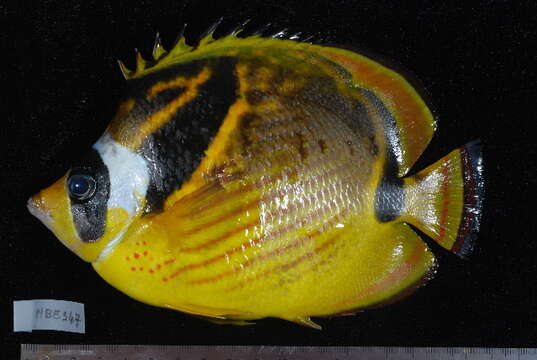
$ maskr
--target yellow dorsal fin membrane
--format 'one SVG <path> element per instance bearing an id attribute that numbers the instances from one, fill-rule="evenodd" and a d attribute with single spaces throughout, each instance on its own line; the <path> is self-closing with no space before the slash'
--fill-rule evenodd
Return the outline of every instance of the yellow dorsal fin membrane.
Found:
<path id="1" fill-rule="evenodd" d="M 138 49 L 135 49 L 136 63 L 136 68 L 135 72 L 138 73 L 140 73 L 144 71 L 146 67 L 147 62 L 142 56 Z"/>
<path id="2" fill-rule="evenodd" d="M 236 36 L 242 32 L 247 24 L 252 20 L 250 19 L 246 19 L 246 20 L 241 23 L 240 23 L 229 32 L 228 36 Z"/>
<path id="3" fill-rule="evenodd" d="M 218 26 L 220 25 L 224 17 L 220 17 L 217 21 L 206 30 L 201 36 L 198 43 L 198 47 L 200 47 L 212 42 L 215 41 L 213 35 Z"/>
<path id="4" fill-rule="evenodd" d="M 125 79 L 129 79 L 132 76 L 133 72 L 133 71 L 127 68 L 121 60 L 117 60 L 120 70 Z"/>
<path id="5" fill-rule="evenodd" d="M 482 210 L 482 202 L 484 190 L 481 148 L 479 141 L 474 141 L 457 149 L 427 168 L 415 175 L 405 179 L 405 209 L 402 219 L 420 229 L 443 247 L 462 257 L 466 257 L 471 253 L 477 233 L 479 229 Z"/>

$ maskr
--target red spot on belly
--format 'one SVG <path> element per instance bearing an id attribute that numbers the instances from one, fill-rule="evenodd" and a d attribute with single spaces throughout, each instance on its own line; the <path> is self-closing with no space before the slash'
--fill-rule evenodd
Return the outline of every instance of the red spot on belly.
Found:
<path id="1" fill-rule="evenodd" d="M 167 260 L 163 263 L 166 265 L 168 265 L 174 262 L 175 260 L 175 258 Z"/>
<path id="2" fill-rule="evenodd" d="M 142 271 L 145 269 L 142 267 L 140 267 L 139 270 Z"/>
<path id="3" fill-rule="evenodd" d="M 153 269 L 149 269 L 149 273 L 153 274 L 154 272 L 154 270 Z"/>
<path id="4" fill-rule="evenodd" d="M 148 255 L 148 251 L 144 251 L 143 255 L 146 256 Z"/>
<path id="5" fill-rule="evenodd" d="M 157 264 L 156 269 L 159 270 L 160 270 L 161 266 L 160 264 Z"/>
<path id="6" fill-rule="evenodd" d="M 136 271 L 136 268 L 135 267 L 131 267 L 131 271 Z"/>
<path id="7" fill-rule="evenodd" d="M 141 256 L 137 253 L 134 253 L 133 256 L 137 259 Z"/>
<path id="8" fill-rule="evenodd" d="M 169 280 L 165 277 L 163 277 L 162 280 L 163 282 L 167 282 Z"/>

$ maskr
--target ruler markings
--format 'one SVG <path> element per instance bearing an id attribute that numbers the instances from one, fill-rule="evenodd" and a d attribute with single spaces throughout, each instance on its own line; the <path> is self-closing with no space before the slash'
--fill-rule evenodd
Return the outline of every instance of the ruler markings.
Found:
<path id="1" fill-rule="evenodd" d="M 537 360 L 537 348 L 487 348 L 431 347 L 319 347 L 297 346 L 173 346 L 161 345 L 157 346 L 145 345 L 56 345 L 22 344 L 21 349 L 21 360 L 266 360 L 352 360 L 356 359 L 387 360 L 481 360 Z"/>

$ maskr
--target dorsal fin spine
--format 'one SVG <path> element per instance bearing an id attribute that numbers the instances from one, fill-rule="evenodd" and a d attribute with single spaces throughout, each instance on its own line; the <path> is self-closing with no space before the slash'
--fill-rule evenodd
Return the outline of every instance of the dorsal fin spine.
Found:
<path id="1" fill-rule="evenodd" d="M 153 58 L 155 61 L 160 59 L 161 57 L 167 53 L 167 52 L 163 47 L 161 43 L 161 39 L 159 33 L 157 32 L 153 49 L 152 54 Z"/>
<path id="2" fill-rule="evenodd" d="M 139 51 L 135 48 L 136 58 L 136 68 L 134 71 L 127 68 L 122 61 L 118 61 L 120 69 L 123 75 L 127 80 L 139 77 L 163 67 L 174 63 L 176 58 L 177 59 L 196 50 L 205 48 L 212 49 L 213 43 L 216 48 L 225 47 L 238 38 L 238 34 L 242 31 L 249 20 L 245 21 L 233 30 L 227 35 L 215 40 L 213 34 L 224 18 L 219 18 L 205 33 L 196 45 L 191 46 L 186 43 L 184 32 L 187 24 L 185 24 L 180 32 L 175 43 L 168 52 L 162 45 L 160 36 L 157 32 L 152 53 L 152 59 L 149 63 L 144 59 Z M 273 39 L 286 40 L 287 32 L 287 28 L 268 37 L 263 37 L 263 32 L 268 28 L 269 24 L 267 24 L 259 31 L 247 37 L 243 38 L 251 45 L 255 42 L 265 40 L 269 41 Z M 299 38 L 300 32 L 292 35 L 288 40 L 294 40 Z"/>

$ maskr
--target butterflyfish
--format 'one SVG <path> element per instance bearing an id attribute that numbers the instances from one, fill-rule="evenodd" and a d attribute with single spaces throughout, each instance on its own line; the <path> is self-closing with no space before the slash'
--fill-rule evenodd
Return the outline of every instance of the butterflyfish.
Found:
<path id="1" fill-rule="evenodd" d="M 148 304 L 173 309 L 222 322 L 244 323 L 248 320 L 275 317 L 318 328 L 310 317 L 341 315 L 389 302 L 430 279 L 436 270 L 435 255 L 411 226 L 415 227 L 445 249 L 463 258 L 470 253 L 479 229 L 483 195 L 483 168 L 480 144 L 476 140 L 454 150 L 425 169 L 409 175 L 410 170 L 429 143 L 437 126 L 434 116 L 413 86 L 400 74 L 364 55 L 345 49 L 303 42 L 277 35 L 239 37 L 236 31 L 215 40 L 211 31 L 192 48 L 182 36 L 169 52 L 156 40 L 152 62 L 138 54 L 135 71 L 120 65 L 127 84 L 116 114 L 105 131 L 84 157 L 79 158 L 61 179 L 28 200 L 29 211 L 42 221 L 64 245 L 92 266 L 104 280 L 127 295 Z"/>

